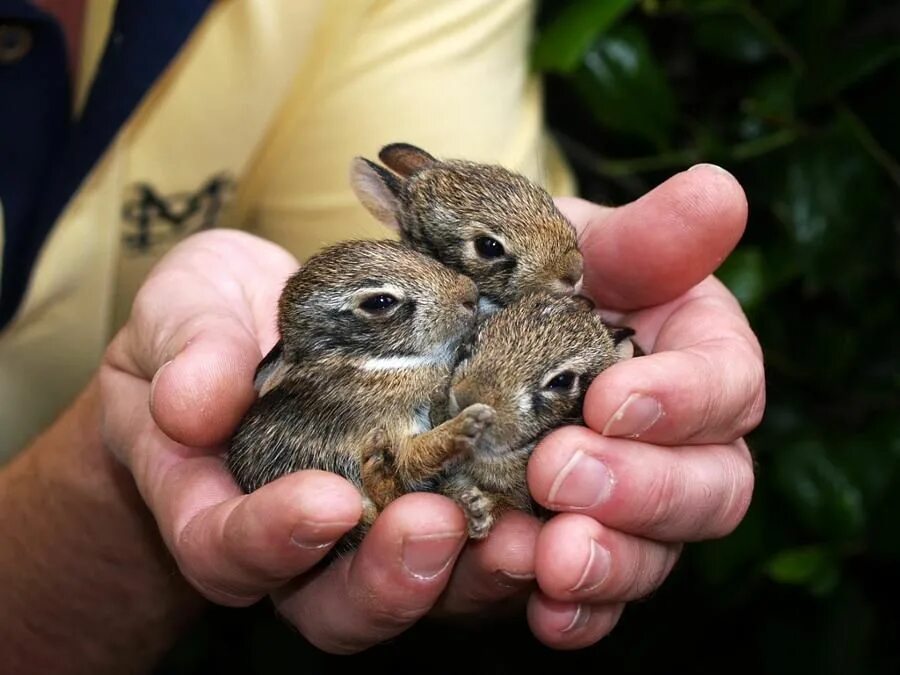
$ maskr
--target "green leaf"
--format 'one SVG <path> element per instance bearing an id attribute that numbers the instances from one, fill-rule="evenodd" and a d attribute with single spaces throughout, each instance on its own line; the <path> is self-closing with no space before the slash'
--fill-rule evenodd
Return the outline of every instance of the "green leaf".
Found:
<path id="1" fill-rule="evenodd" d="M 820 65 L 805 81 L 802 91 L 804 102 L 809 105 L 814 105 L 831 98 L 871 76 L 880 69 L 900 59 L 900 45 L 895 41 L 864 43 L 853 49 L 838 52 L 829 56 L 828 60 Z"/>
<path id="2" fill-rule="evenodd" d="M 758 29 L 739 15 L 729 13 L 705 17 L 697 22 L 694 31 L 694 38 L 699 49 L 711 54 L 740 63 L 752 64 L 760 62 L 769 56 L 772 51 L 768 42 Z"/>
<path id="3" fill-rule="evenodd" d="M 817 535 L 833 541 L 848 540 L 860 536 L 866 521 L 866 515 L 863 497 L 860 489 L 840 466 L 833 461 L 826 446 L 819 440 L 804 438 L 785 448 L 782 454 L 771 457 L 775 462 L 776 477 L 783 496 L 791 504 L 802 522 Z"/>
<path id="4" fill-rule="evenodd" d="M 812 296 L 834 289 L 847 298 L 861 295 L 870 282 L 872 268 L 890 255 L 889 232 L 880 228 L 873 228 L 871 224 L 890 217 L 882 198 L 879 169 L 845 129 L 835 126 L 792 147 L 779 166 L 771 166 L 773 193 L 766 201 L 784 227 L 797 269 L 801 271 L 807 292 Z"/>
<path id="5" fill-rule="evenodd" d="M 677 118 L 675 98 L 664 73 L 654 56 L 643 33 L 634 26 L 621 26 L 603 37 L 586 53 L 582 67 L 575 74 L 574 83 L 597 121 L 607 128 L 646 140 L 660 151 L 669 148 L 669 138 Z"/>
<path id="6" fill-rule="evenodd" d="M 745 309 L 751 310 L 764 300 L 766 288 L 763 255 L 759 247 L 753 246 L 744 246 L 734 251 L 717 272 L 717 276 L 726 284 Z"/>
<path id="7" fill-rule="evenodd" d="M 537 70 L 567 73 L 574 71 L 581 62 L 585 53 L 598 37 L 613 26 L 619 18 L 623 15 L 635 4 L 635 0 L 575 0 L 550 21 L 540 34 L 534 48 L 533 63 Z"/>
<path id="8" fill-rule="evenodd" d="M 784 584 L 805 586 L 816 594 L 825 594 L 835 587 L 840 577 L 840 571 L 838 562 L 833 554 L 824 548 L 817 546 L 809 546 L 788 549 L 780 552 L 770 559 L 765 566 L 766 573 L 774 581 Z"/>
<path id="9" fill-rule="evenodd" d="M 779 69 L 761 76 L 750 84 L 748 93 L 742 104 L 748 116 L 752 119 L 757 119 L 769 127 L 782 127 L 793 122 L 796 115 L 796 101 L 798 85 L 798 78 L 790 69 Z"/>

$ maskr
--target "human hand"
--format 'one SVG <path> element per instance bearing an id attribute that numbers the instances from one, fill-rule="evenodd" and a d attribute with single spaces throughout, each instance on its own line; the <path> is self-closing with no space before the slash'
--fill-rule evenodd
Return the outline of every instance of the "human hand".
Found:
<path id="1" fill-rule="evenodd" d="M 586 427 L 569 427 L 555 431 L 536 448 L 529 465 L 529 485 L 536 500 L 557 513 L 538 533 L 533 563 L 538 589 L 529 597 L 528 620 L 536 637 L 556 648 L 579 648 L 597 641 L 615 627 L 626 602 L 648 595 L 662 584 L 675 564 L 683 543 L 726 536 L 738 525 L 748 508 L 754 484 L 752 461 L 742 437 L 759 424 L 766 400 L 761 349 L 735 298 L 711 274 L 737 243 L 746 225 L 747 207 L 743 192 L 731 174 L 705 164 L 675 176 L 634 203 L 618 208 L 604 208 L 579 199 L 558 199 L 559 206 L 576 225 L 585 258 L 584 293 L 594 299 L 606 317 L 637 330 L 636 341 L 648 355 L 615 365 L 596 378 L 587 395 L 584 408 Z"/>
<path id="2" fill-rule="evenodd" d="M 280 612 L 312 643 L 328 652 L 352 653 L 397 635 L 429 611 L 437 600 L 470 593 L 471 582 L 450 580 L 452 567 L 465 542 L 466 523 L 461 512 L 448 498 L 431 494 L 409 494 L 394 502 L 382 513 L 356 553 L 321 570 L 311 571 L 339 537 L 357 523 L 363 509 L 360 495 L 349 482 L 331 473 L 305 471 L 286 476 L 244 496 L 223 463 L 221 451 L 256 395 L 251 385 L 257 363 L 277 339 L 275 313 L 283 282 L 297 269 L 297 261 L 277 246 L 239 231 L 214 230 L 193 236 L 175 248 L 153 269 L 135 299 L 132 314 L 107 351 L 100 373 L 104 442 L 132 473 L 139 492 L 155 518 L 164 542 L 187 580 L 207 599 L 228 606 L 245 606 L 269 595 Z"/>
<path id="3" fill-rule="evenodd" d="M 511 513 L 499 522 L 488 540 L 462 549 L 465 526 L 459 510 L 446 498 L 425 494 L 406 495 L 385 509 L 357 553 L 320 572 L 306 573 L 356 521 L 362 507 L 352 485 L 331 474 L 302 472 L 281 478 L 250 495 L 242 495 L 217 454 L 253 398 L 252 375 L 258 360 L 276 340 L 273 312 L 284 281 L 297 262 L 278 247 L 239 232 L 213 231 L 190 238 L 158 265 L 136 299 L 133 316 L 108 351 L 102 374 L 106 402 L 106 441 L 131 470 L 167 544 L 187 579 L 208 599 L 227 605 L 248 605 L 270 593 L 277 607 L 312 643 L 329 652 L 352 653 L 399 634 L 426 614 L 473 615 L 531 590 L 536 571 L 541 591 L 532 595 L 529 616 L 536 635 L 549 644 L 566 648 L 591 643 L 611 628 L 623 601 L 651 585 L 643 577 L 625 591 L 604 583 L 585 598 L 554 590 L 569 571 L 542 564 L 542 552 L 554 545 L 553 534 L 566 524 L 561 515 L 543 529 L 524 514 Z M 599 219 L 610 228 L 584 238 L 589 254 L 586 287 L 594 290 L 600 270 L 614 278 L 597 297 L 616 309 L 647 306 L 682 295 L 722 260 L 742 233 L 747 210 L 738 187 L 702 169 L 686 180 L 683 173 L 632 206 L 607 211 L 574 199 L 560 202 L 579 227 Z M 667 317 L 677 315 L 679 302 L 673 301 L 629 318 L 645 348 L 659 351 Z M 569 447 L 565 429 L 548 439 L 536 452 L 531 471 L 532 488 L 540 499 L 542 482 Z M 657 210 L 662 234 L 666 223 L 695 225 L 667 239 L 647 270 L 629 268 L 655 236 L 642 222 Z M 646 522 L 603 531 L 614 537 L 662 528 L 661 542 L 684 530 L 647 515 Z M 752 477 L 737 473 L 730 494 L 733 519 L 740 519 L 752 488 Z M 608 545 L 615 569 L 627 569 L 626 554 L 654 544 L 632 536 L 622 546 Z M 625 514 L 640 491 L 623 489 L 625 472 L 604 509 Z M 681 453 L 673 468 L 715 471 L 719 467 Z M 574 611 L 576 598 L 584 601 L 577 627 L 563 633 L 558 624 Z M 657 498 L 640 502 L 675 509 L 677 503 L 660 487 Z M 659 583 L 671 567 L 674 556 L 653 573 L 651 559 L 645 576 Z M 722 325 L 719 308 L 699 306 L 713 329 Z M 683 535 L 684 541 L 709 535 L 696 531 Z M 654 464 L 664 475 L 668 465 L 657 460 Z M 673 479 L 670 489 L 684 487 Z"/>
<path id="4" fill-rule="evenodd" d="M 750 456 L 742 437 L 759 423 L 765 402 L 761 349 L 736 300 L 711 274 L 734 247 L 746 226 L 747 206 L 743 191 L 731 175 L 716 167 L 700 166 L 676 175 L 634 203 L 610 209 L 576 198 L 559 198 L 556 202 L 578 230 L 585 261 L 584 293 L 593 299 L 607 319 L 637 329 L 636 341 L 649 355 L 615 365 L 598 376 L 588 391 L 584 408 L 586 426 L 558 429 L 537 446 L 529 463 L 528 484 L 536 501 L 558 513 L 544 527 L 516 512 L 502 517 L 487 540 L 469 546 L 463 553 L 454 576 L 471 592 L 444 599 L 439 606 L 446 612 L 475 611 L 507 597 L 527 594 L 529 623 L 534 634 L 546 644 L 560 649 L 585 647 L 613 629 L 627 601 L 644 597 L 664 583 L 686 542 L 725 536 L 737 526 L 749 506 L 754 480 Z M 497 580 L 489 584 L 495 570 L 515 570 L 517 580 L 536 579 L 536 590 Z"/>
<path id="5" fill-rule="evenodd" d="M 649 355 L 618 364 L 600 374 L 589 389 L 584 408 L 586 427 L 570 426 L 553 432 L 536 447 L 528 467 L 529 486 L 535 499 L 558 514 L 542 527 L 537 520 L 513 511 L 502 516 L 486 540 L 468 545 L 456 565 L 450 586 L 457 592 L 443 596 L 435 609 L 442 615 L 473 615 L 525 598 L 531 631 L 544 643 L 558 649 L 580 648 L 596 642 L 614 628 L 627 602 L 648 595 L 665 581 L 686 542 L 725 536 L 735 528 L 746 512 L 755 482 L 744 436 L 760 422 L 765 394 L 761 349 L 735 298 L 711 274 L 733 249 L 746 226 L 747 206 L 743 191 L 731 175 L 717 167 L 701 166 L 676 175 L 634 203 L 611 209 L 574 198 L 558 198 L 558 205 L 577 228 L 585 260 L 584 294 L 590 296 L 609 320 L 637 329 L 636 341 Z M 644 401 L 635 405 L 634 393 L 644 395 Z M 628 414 L 617 414 L 629 400 Z"/>

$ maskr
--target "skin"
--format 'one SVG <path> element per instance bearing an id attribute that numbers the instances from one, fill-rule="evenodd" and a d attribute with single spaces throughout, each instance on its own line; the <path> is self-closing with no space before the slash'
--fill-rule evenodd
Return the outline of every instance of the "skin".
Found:
<path id="1" fill-rule="evenodd" d="M 388 506 L 357 551 L 324 570 L 305 574 L 359 518 L 362 500 L 349 483 L 331 474 L 303 472 L 283 477 L 249 495 L 242 495 L 217 454 L 252 400 L 254 367 L 276 340 L 272 318 L 281 286 L 297 262 L 278 247 L 237 231 L 210 231 L 189 238 L 154 269 L 136 300 L 132 318 L 109 348 L 98 378 L 77 405 L 0 475 L 0 540 L 6 542 L 0 560 L 0 590 L 0 619 L 6 644 L 17 645 L 4 669 L 26 673 L 53 659 L 53 672 L 134 672 L 137 654 L 149 664 L 180 628 L 199 597 L 232 606 L 248 605 L 265 596 L 316 646 L 333 653 L 354 653 L 399 634 L 424 616 L 465 618 L 525 604 L 532 631 L 543 643 L 562 650 L 596 643 L 613 628 L 628 601 L 644 596 L 664 582 L 685 543 L 729 534 L 743 518 L 754 487 L 751 459 L 742 437 L 759 423 L 765 402 L 760 347 L 733 297 L 710 274 L 729 253 L 746 227 L 747 201 L 735 180 L 719 168 L 704 166 L 677 175 L 632 204 L 613 209 L 564 198 L 557 203 L 579 228 L 586 253 L 585 293 L 638 330 L 637 340 L 650 356 L 614 366 L 594 381 L 586 403 L 587 428 L 558 429 L 536 448 L 527 476 L 535 499 L 561 512 L 544 526 L 518 512 L 504 515 L 486 541 L 465 545 L 463 513 L 447 498 L 430 494 L 407 494 Z M 666 414 L 636 437 L 609 419 L 636 392 L 659 400 Z M 614 478 L 612 489 L 597 489 L 589 459 L 599 459 Z M 45 632 L 70 635 L 50 652 L 35 624 Z M 47 509 L 44 489 L 52 481 L 57 509 Z M 90 523 L 101 523 L 91 537 L 75 536 Z M 174 565 L 191 586 L 171 582 Z M 104 617 L 103 629 L 91 630 L 91 617 Z M 105 550 L 135 564 L 119 565 Z M 579 492 L 588 494 L 590 505 L 578 505 Z"/>

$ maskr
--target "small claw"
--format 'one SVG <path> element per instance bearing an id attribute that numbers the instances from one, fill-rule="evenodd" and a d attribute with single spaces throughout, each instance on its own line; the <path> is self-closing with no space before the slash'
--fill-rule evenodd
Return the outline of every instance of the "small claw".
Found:
<path id="1" fill-rule="evenodd" d="M 393 463 L 392 449 L 389 444 L 387 434 L 381 429 L 375 429 L 371 433 L 362 453 L 362 469 L 364 480 L 368 481 L 385 480 L 391 474 Z"/>
<path id="2" fill-rule="evenodd" d="M 378 470 L 382 468 L 384 464 L 384 457 L 381 453 L 377 453 L 369 456 L 365 459 L 365 466 L 366 470 L 373 471 Z"/>
<path id="3" fill-rule="evenodd" d="M 492 511 L 493 502 L 476 486 L 465 491 L 460 497 L 460 503 L 466 515 L 468 526 L 469 537 L 473 539 L 484 539 L 488 534 L 493 524 L 494 519 Z"/>

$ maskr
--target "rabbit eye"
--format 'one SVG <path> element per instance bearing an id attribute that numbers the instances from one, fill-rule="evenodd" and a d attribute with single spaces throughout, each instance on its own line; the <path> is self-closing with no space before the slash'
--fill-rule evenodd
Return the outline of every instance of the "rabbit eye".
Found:
<path id="1" fill-rule="evenodd" d="M 485 236 L 480 236 L 475 239 L 474 244 L 476 251 L 482 258 L 491 259 L 501 257 L 505 254 L 505 250 L 502 244 L 497 240 L 491 237 Z"/>
<path id="2" fill-rule="evenodd" d="M 574 383 L 577 377 L 576 373 L 569 371 L 564 371 L 557 374 L 545 384 L 545 389 L 553 391 L 566 391 L 570 389 Z"/>
<path id="3" fill-rule="evenodd" d="M 380 293 L 369 297 L 360 303 L 359 306 L 362 310 L 373 313 L 380 313 L 388 310 L 398 304 L 399 300 L 393 295 L 386 293 Z"/>

